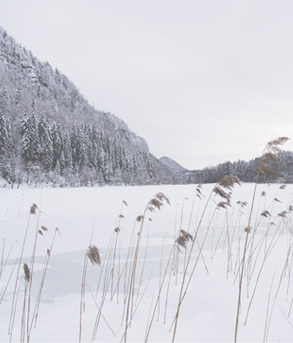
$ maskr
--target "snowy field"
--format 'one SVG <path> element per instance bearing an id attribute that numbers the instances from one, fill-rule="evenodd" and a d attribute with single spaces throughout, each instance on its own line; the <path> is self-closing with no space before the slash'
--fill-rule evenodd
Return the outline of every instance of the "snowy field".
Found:
<path id="1" fill-rule="evenodd" d="M 215 194 L 208 200 L 214 185 L 203 185 L 200 192 L 196 185 L 174 186 L 115 187 L 63 189 L 0 189 L 0 341 L 63 342 L 93 341 L 102 342 L 171 342 L 176 328 L 175 342 L 228 342 L 234 340 L 234 336 L 242 261 L 246 231 L 253 194 L 254 184 L 244 184 L 234 186 L 231 196 L 231 206 L 222 207 L 218 204 L 226 200 Z M 258 186 L 254 204 L 243 275 L 238 333 L 238 342 L 259 342 L 263 341 L 286 342 L 293 341 L 293 289 L 291 278 L 293 255 L 292 219 L 293 185 L 289 185 L 285 188 L 275 184 Z M 97 246 L 101 263 L 92 263 L 89 258 L 89 246 Z M 185 241 L 187 249 L 177 243 L 184 232 L 196 236 L 195 240 Z M 158 200 L 164 204 L 158 211 L 154 195 L 161 192 L 170 200 L 170 206 L 164 197 Z M 175 319 L 181 287 L 184 295 L 177 323 Z M 28 266 L 30 275 L 24 273 L 24 263 Z M 147 206 L 155 207 L 156 211 L 145 210 Z"/>

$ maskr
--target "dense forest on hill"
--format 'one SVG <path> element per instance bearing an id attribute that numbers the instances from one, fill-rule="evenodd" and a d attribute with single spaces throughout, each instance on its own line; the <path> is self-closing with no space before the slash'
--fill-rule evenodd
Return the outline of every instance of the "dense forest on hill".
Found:
<path id="1" fill-rule="evenodd" d="M 29 185 L 49 184 L 59 186 L 68 186 L 118 184 L 140 185 L 145 184 L 174 183 L 174 174 L 149 152 L 147 144 L 145 140 L 135 135 L 122 120 L 109 113 L 98 111 L 84 98 L 73 83 L 57 69 L 53 70 L 48 62 L 42 63 L 29 51 L 20 45 L 0 27 L 0 133 L 0 176 L 10 185 L 25 183 Z"/>

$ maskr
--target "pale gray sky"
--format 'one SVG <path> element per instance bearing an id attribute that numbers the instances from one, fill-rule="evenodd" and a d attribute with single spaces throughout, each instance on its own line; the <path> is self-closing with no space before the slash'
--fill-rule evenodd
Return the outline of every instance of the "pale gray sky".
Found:
<path id="1" fill-rule="evenodd" d="M 282 136 L 293 137 L 293 0 L 247 0 L 243 1 L 201 0 L 45 0 L 0 0 L 0 25 L 12 36 L 41 60 L 46 61 L 60 70 L 72 80 L 84 95 L 97 109 L 108 111 L 125 121 L 130 129 L 147 141 L 151 152 L 157 157 L 168 156 L 187 168 L 194 169 L 215 165 L 228 160 L 249 159 L 260 155 L 267 141 Z M 293 151 L 293 142 L 284 147 Z"/>

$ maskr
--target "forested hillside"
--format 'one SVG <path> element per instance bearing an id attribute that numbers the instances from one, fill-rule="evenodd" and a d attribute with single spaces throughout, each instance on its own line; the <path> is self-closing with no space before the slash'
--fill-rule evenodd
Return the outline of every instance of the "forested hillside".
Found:
<path id="1" fill-rule="evenodd" d="M 96 110 L 80 93 L 74 84 L 57 69 L 53 70 L 48 62 L 42 63 L 29 51 L 20 45 L 0 27 L 0 177 L 11 186 L 25 183 L 33 186 L 43 184 L 47 184 L 59 186 L 68 186 L 118 184 L 128 184 L 132 185 L 143 184 L 174 183 L 174 178 L 171 172 L 149 152 L 147 142 L 130 131 L 124 122 L 111 114 Z"/>
<path id="2" fill-rule="evenodd" d="M 233 163 L 229 161 L 218 165 L 214 167 L 205 168 L 192 176 L 189 182 L 192 183 L 211 183 L 218 182 L 224 175 L 233 175 L 238 177 L 241 182 L 255 182 L 259 166 L 260 158 L 255 158 L 247 162 L 242 160 Z M 293 183 L 293 152 L 289 151 L 284 151 L 279 153 L 278 154 L 278 163 L 272 163 L 270 167 L 276 172 L 274 173 L 260 173 L 258 181 L 261 183 Z"/>

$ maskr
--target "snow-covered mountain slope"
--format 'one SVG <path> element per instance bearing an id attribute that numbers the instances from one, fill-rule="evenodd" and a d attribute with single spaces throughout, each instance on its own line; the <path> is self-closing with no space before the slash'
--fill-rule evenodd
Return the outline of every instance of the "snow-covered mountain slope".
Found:
<path id="1" fill-rule="evenodd" d="M 53 70 L 48 62 L 41 62 L 29 51 L 20 45 L 0 27 L 0 132 L 4 131 L 1 144 L 5 147 L 0 149 L 0 175 L 11 184 L 27 182 L 29 184 L 48 183 L 57 185 L 76 184 L 146 184 L 169 183 L 174 182 L 172 173 L 156 158 L 149 151 L 146 141 L 132 132 L 122 120 L 110 113 L 97 110 L 89 104 L 73 83 L 57 69 Z"/>

